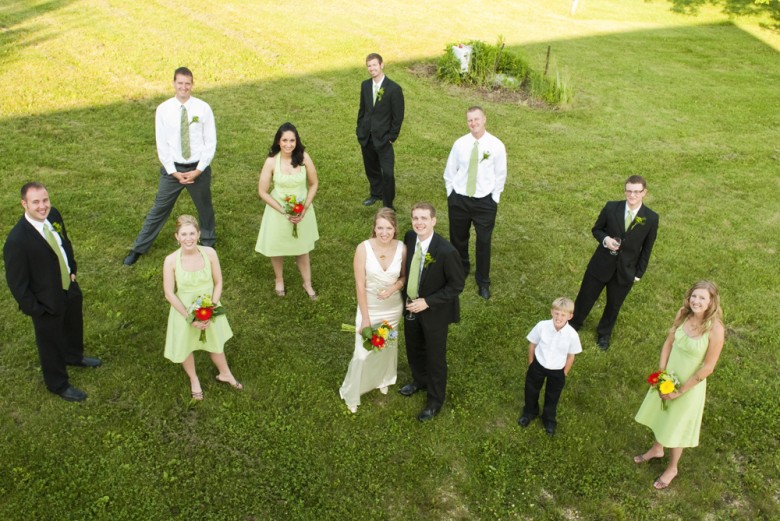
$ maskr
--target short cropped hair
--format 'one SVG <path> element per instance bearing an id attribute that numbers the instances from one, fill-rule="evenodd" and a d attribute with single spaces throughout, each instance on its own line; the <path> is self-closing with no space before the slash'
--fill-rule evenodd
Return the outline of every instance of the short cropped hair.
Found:
<path id="1" fill-rule="evenodd" d="M 574 312 L 574 302 L 570 299 L 566 297 L 559 297 L 553 301 L 552 305 L 552 309 L 562 311 L 570 314 Z"/>
<path id="2" fill-rule="evenodd" d="M 180 67 L 175 70 L 173 80 L 175 81 L 177 75 L 181 75 L 189 77 L 191 79 L 193 78 L 193 74 L 189 68 L 185 67 Z"/>
<path id="3" fill-rule="evenodd" d="M 424 210 L 429 210 L 431 218 L 435 218 L 436 214 L 436 210 L 432 204 L 427 202 L 418 202 L 413 205 L 411 210 L 412 214 L 415 210 L 421 209 Z"/>
<path id="4" fill-rule="evenodd" d="M 383 60 L 382 56 L 377 53 L 371 53 L 367 55 L 366 59 L 366 63 L 375 59 L 378 60 L 378 63 L 381 64 L 383 63 Z"/>
<path id="5" fill-rule="evenodd" d="M 31 189 L 42 189 L 46 190 L 46 187 L 42 183 L 38 182 L 28 182 L 22 186 L 20 193 L 21 193 L 21 199 L 26 200 L 26 193 Z"/>
<path id="6" fill-rule="evenodd" d="M 640 175 L 632 175 L 625 181 L 624 185 L 631 184 L 641 184 L 644 190 L 647 188 L 647 184 L 645 179 Z"/>

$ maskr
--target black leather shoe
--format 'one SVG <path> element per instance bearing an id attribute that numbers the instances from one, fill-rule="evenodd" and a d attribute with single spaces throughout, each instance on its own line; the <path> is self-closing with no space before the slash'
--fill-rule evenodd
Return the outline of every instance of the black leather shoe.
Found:
<path id="1" fill-rule="evenodd" d="M 63 391 L 58 394 L 63 399 L 67 401 L 75 402 L 79 402 L 83 401 L 87 398 L 87 394 L 83 391 L 74 387 L 70 386 Z"/>
<path id="2" fill-rule="evenodd" d="M 418 421 L 423 422 L 431 420 L 440 412 L 440 408 L 425 408 L 417 417 Z"/>
<path id="3" fill-rule="evenodd" d="M 370 206 L 374 204 L 381 199 L 378 198 L 373 196 L 370 196 L 370 197 L 364 200 L 362 204 L 365 206 Z"/>
<path id="4" fill-rule="evenodd" d="M 399 389 L 399 393 L 405 396 L 410 396 L 421 390 L 424 390 L 424 387 L 420 386 L 416 382 L 412 382 L 403 386 Z"/>
<path id="5" fill-rule="evenodd" d="M 490 298 L 491 294 L 488 287 L 486 286 L 479 286 L 478 288 L 478 292 L 479 296 L 486 300 Z"/>
<path id="6" fill-rule="evenodd" d="M 518 420 L 518 424 L 522 427 L 527 427 L 530 423 L 532 420 L 532 418 L 528 416 L 524 415 L 522 415 Z"/>
<path id="7" fill-rule="evenodd" d="M 142 254 L 131 250 L 128 255 L 127 255 L 123 261 L 123 265 L 130 266 L 137 262 L 141 255 Z"/>
<path id="8" fill-rule="evenodd" d="M 98 367 L 102 365 L 102 360 L 98 358 L 94 357 L 90 357 L 84 356 L 79 363 L 74 364 L 72 365 L 83 367 L 89 367 L 94 368 Z"/>
<path id="9" fill-rule="evenodd" d="M 553 436 L 555 433 L 556 428 L 555 425 L 551 424 L 545 424 L 544 426 L 545 432 L 546 432 L 548 436 Z"/>
<path id="10" fill-rule="evenodd" d="M 599 336 L 597 343 L 598 347 L 603 351 L 605 351 L 609 348 L 610 342 L 610 337 L 604 336 Z"/>

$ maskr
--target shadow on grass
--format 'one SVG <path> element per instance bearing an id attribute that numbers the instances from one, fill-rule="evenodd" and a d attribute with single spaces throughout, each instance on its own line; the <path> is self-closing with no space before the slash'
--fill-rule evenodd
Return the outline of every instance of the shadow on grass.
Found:
<path id="1" fill-rule="evenodd" d="M 70 4 L 75 0 L 52 0 L 34 5 L 30 5 L 30 2 L 23 0 L 6 0 L 0 10 L 0 64 L 5 64 L 12 61 L 14 53 L 18 48 L 34 46 L 55 36 L 53 35 L 36 35 L 43 30 L 42 26 L 33 24 L 28 28 L 18 27 L 37 17 L 58 10 Z"/>
<path id="2" fill-rule="evenodd" d="M 17 194 L 22 182 L 37 178 L 48 185 L 55 205 L 64 212 L 75 247 L 86 297 L 87 345 L 107 363 L 97 371 L 74 371 L 73 381 L 91 394 L 88 402 L 76 409 L 47 395 L 40 382 L 29 320 L 10 310 L 0 325 L 0 428 L 4 433 L 2 495 L 7 519 L 66 511 L 74 518 L 156 519 L 351 519 L 358 510 L 368 519 L 620 518 L 662 517 L 672 509 L 683 518 L 703 512 L 772 518 L 779 512 L 770 491 L 777 478 L 764 450 L 777 444 L 777 404 L 761 403 L 776 379 L 777 298 L 762 288 L 776 288 L 776 258 L 770 241 L 756 241 L 756 221 L 770 237 L 778 235 L 777 209 L 766 203 L 768 187 L 776 186 L 777 156 L 778 115 L 766 109 L 780 105 L 778 53 L 730 23 L 607 35 L 551 43 L 571 75 L 576 97 L 570 111 L 536 111 L 517 105 L 486 103 L 489 130 L 506 143 L 511 167 L 493 243 L 493 300 L 480 302 L 470 280 L 462 297 L 463 320 L 451 332 L 449 400 L 442 415 L 426 427 L 412 420 L 422 404 L 415 398 L 366 394 L 358 416 L 347 414 L 336 392 L 351 354 L 351 338 L 337 330 L 355 315 L 351 261 L 355 246 L 368 235 L 372 210 L 359 205 L 367 190 L 354 129 L 362 67 L 293 78 L 208 89 L 196 82 L 195 94 L 213 105 L 219 136 L 213 183 L 226 304 L 235 336 L 227 346 L 228 357 L 245 393 L 217 387 L 205 356 L 197 358 L 207 400 L 191 410 L 183 371 L 162 358 L 166 312 L 160 274 L 163 256 L 175 248 L 172 219 L 148 254 L 130 270 L 120 265 L 156 192 L 158 166 L 154 142 L 153 110 L 165 97 L 0 121 L 1 238 L 21 215 Z M 540 428 L 517 429 L 526 331 L 546 315 L 553 297 L 574 296 L 594 242 L 588 231 L 605 200 L 617 198 L 628 172 L 641 172 L 651 180 L 648 204 L 661 215 L 661 232 L 647 275 L 630 296 L 608 354 L 596 352 L 588 331 L 560 406 L 559 438 L 549 441 Z M 684 288 L 705 275 L 721 283 L 727 316 L 741 332 L 713 378 L 702 447 L 686 455 L 685 476 L 676 479 L 670 505 L 647 494 L 658 467 L 635 468 L 627 457 L 650 442 L 650 435 L 631 421 Z M 316 164 L 322 184 L 315 203 L 322 238 L 312 254 L 317 303 L 307 302 L 291 262 L 287 262 L 288 298 L 274 297 L 271 265 L 252 250 L 263 210 L 256 196 L 257 173 L 279 123 L 294 121 Z M 424 197 L 442 209 L 437 229 L 446 236 L 446 205 L 441 175 L 452 141 L 466 132 L 464 110 L 481 99 L 408 72 L 409 63 L 389 66 L 386 73 L 405 88 L 408 114 L 396 149 L 399 210 Z M 195 211 L 185 194 L 173 214 Z M 399 382 L 410 377 L 401 353 Z M 9 293 L 4 289 L 3 308 L 16 310 Z M 525 50 L 542 55 L 543 42 Z"/>

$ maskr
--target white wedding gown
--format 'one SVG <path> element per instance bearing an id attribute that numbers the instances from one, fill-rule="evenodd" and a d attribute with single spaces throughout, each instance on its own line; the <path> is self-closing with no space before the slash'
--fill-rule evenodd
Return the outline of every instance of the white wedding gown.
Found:
<path id="1" fill-rule="evenodd" d="M 397 338 L 380 351 L 369 351 L 364 348 L 360 330 L 362 319 L 360 308 L 358 307 L 355 320 L 356 328 L 353 357 L 349 364 L 348 370 L 339 391 L 347 406 L 353 409 L 360 404 L 360 395 L 378 388 L 387 387 L 396 383 L 397 373 Z M 392 261 L 387 270 L 383 270 L 368 241 L 361 243 L 366 250 L 366 286 L 368 311 L 372 328 L 376 327 L 384 320 L 391 324 L 397 333 L 403 307 L 401 292 L 397 292 L 385 300 L 379 300 L 376 295 L 378 290 L 391 285 L 396 282 L 401 273 L 403 244 L 400 240 Z"/>

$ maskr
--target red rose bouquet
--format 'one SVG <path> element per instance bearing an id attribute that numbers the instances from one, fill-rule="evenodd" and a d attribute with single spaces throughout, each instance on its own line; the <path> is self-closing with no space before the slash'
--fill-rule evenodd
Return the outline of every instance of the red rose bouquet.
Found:
<path id="1" fill-rule="evenodd" d="M 284 197 L 284 201 L 283 206 L 285 214 L 290 215 L 297 216 L 304 212 L 304 205 L 297 201 L 296 195 L 289 195 Z M 293 229 L 292 236 L 297 239 L 298 236 L 297 227 L 297 223 L 293 223 Z"/>
<path id="2" fill-rule="evenodd" d="M 217 305 L 212 302 L 210 296 L 206 295 L 202 295 L 193 302 L 188 311 L 191 322 L 198 321 L 206 321 L 214 317 L 225 314 L 225 310 L 221 305 Z M 206 341 L 205 330 L 201 330 L 199 341 L 205 343 Z"/>

